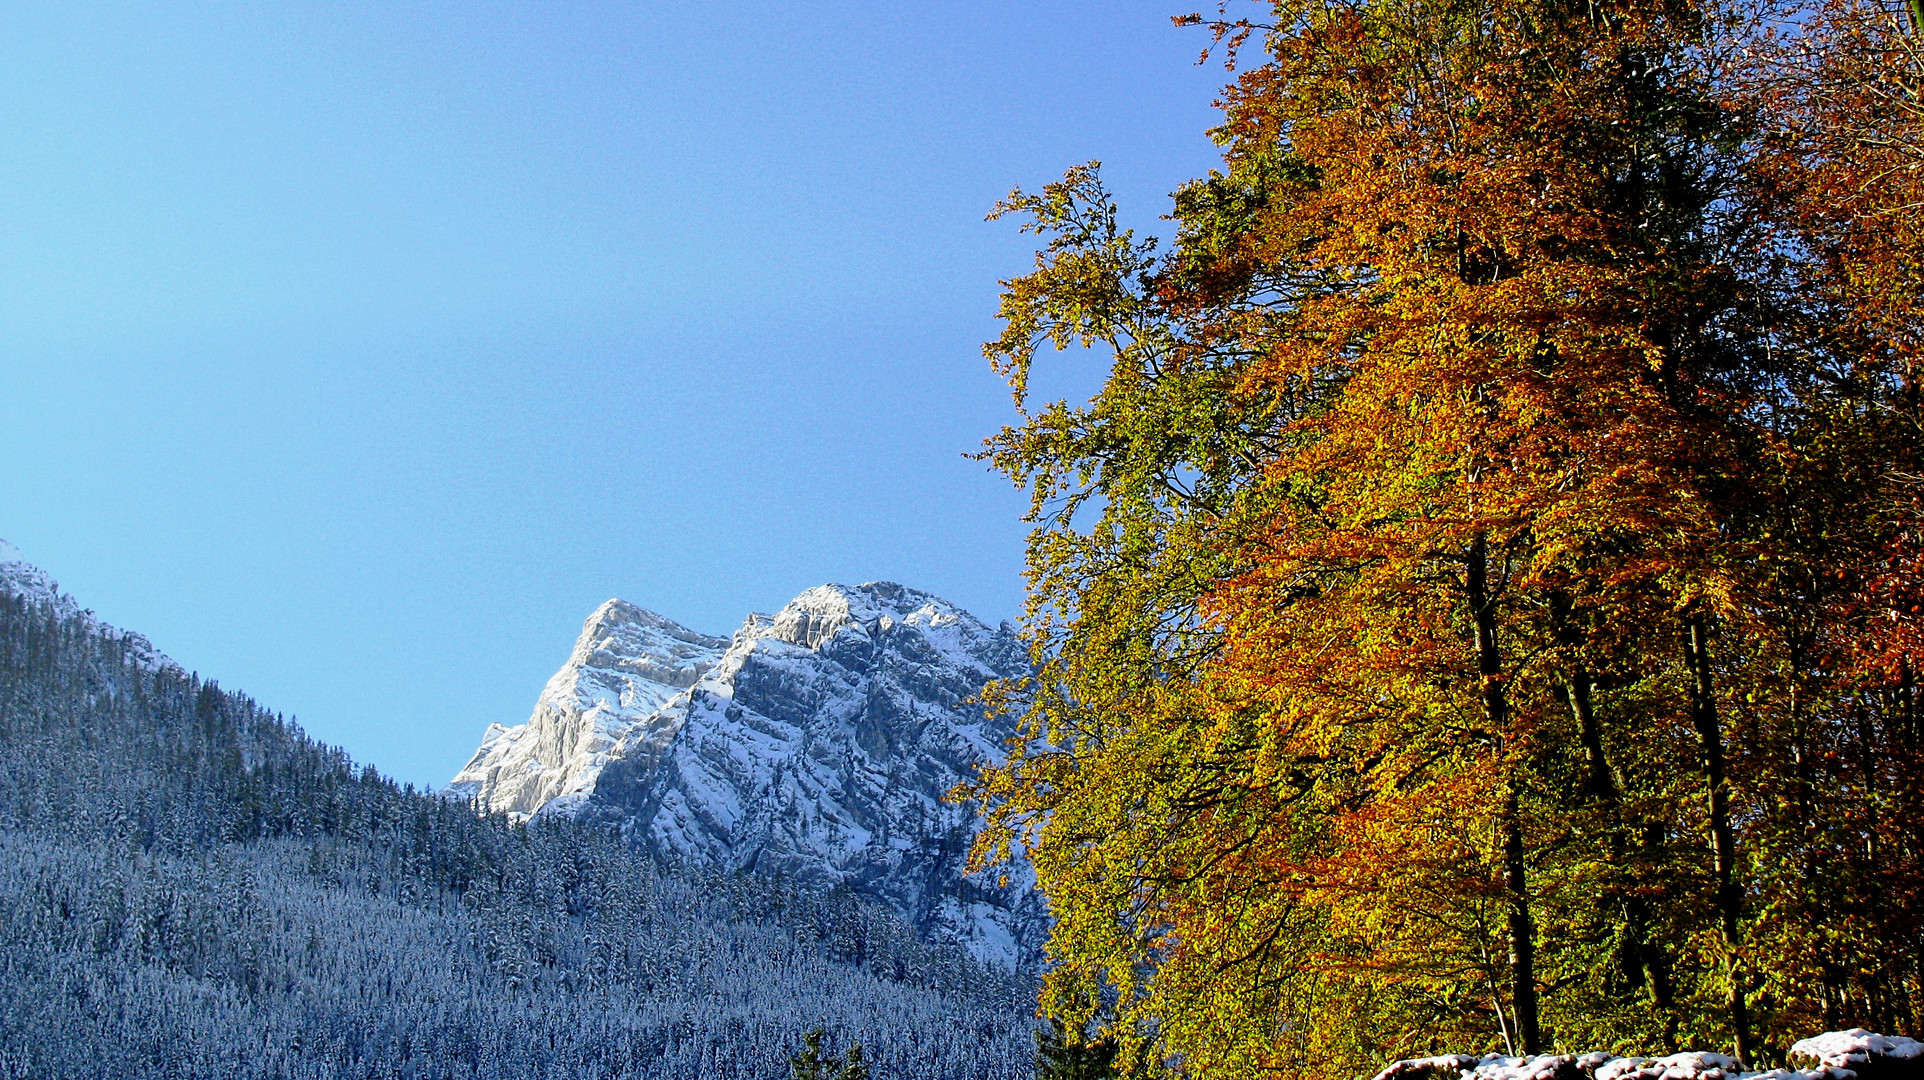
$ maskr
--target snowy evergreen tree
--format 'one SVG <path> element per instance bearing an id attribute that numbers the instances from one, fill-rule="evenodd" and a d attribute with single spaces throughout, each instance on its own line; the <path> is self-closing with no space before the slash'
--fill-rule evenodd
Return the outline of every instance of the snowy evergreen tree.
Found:
<path id="1" fill-rule="evenodd" d="M 1073 1032 L 1059 1020 L 1051 1019 L 1047 1027 L 1039 1028 L 1036 1033 L 1036 1080 L 1109 1080 L 1119 1075 L 1113 1065 L 1118 1047 L 1113 1041 L 1105 1039 L 1090 1042 L 1078 1032 Z"/>
<path id="2" fill-rule="evenodd" d="M 818 1027 L 804 1035 L 802 1050 L 790 1058 L 792 1080 L 869 1080 L 869 1072 L 863 1048 L 859 1042 L 850 1045 L 842 1061 L 837 1062 L 832 1055 L 824 1055 L 823 1042 L 827 1032 Z"/>

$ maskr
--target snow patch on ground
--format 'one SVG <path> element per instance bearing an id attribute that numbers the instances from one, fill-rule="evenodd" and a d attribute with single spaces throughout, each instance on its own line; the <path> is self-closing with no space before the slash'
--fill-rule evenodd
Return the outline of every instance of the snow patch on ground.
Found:
<path id="1" fill-rule="evenodd" d="M 1821 1065 L 1841 1069 L 1850 1069 L 1878 1058 L 1909 1060 L 1924 1056 L 1924 1043 L 1907 1037 L 1876 1034 L 1862 1028 L 1853 1028 L 1848 1030 L 1829 1032 L 1797 1042 L 1791 1048 L 1792 1060 L 1807 1059 Z"/>
<path id="2" fill-rule="evenodd" d="M 1924 1057 L 1924 1044 L 1905 1037 L 1885 1036 L 1859 1028 L 1830 1032 L 1793 1044 L 1790 1055 L 1793 1067 L 1747 1072 L 1736 1058 L 1714 1052 L 1692 1051 L 1660 1057 L 1627 1057 L 1608 1054 L 1511 1056 L 1495 1053 L 1484 1055 L 1445 1055 L 1396 1061 L 1377 1074 L 1375 1080 L 1857 1080 L 1858 1070 L 1878 1060 L 1910 1061 Z"/>

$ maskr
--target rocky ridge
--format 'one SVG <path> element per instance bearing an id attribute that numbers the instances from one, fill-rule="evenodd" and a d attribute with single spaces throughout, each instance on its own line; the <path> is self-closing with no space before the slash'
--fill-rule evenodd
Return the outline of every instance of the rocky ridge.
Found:
<path id="1" fill-rule="evenodd" d="M 82 627 L 118 641 L 125 650 L 127 657 L 148 671 L 181 667 L 174 660 L 157 650 L 145 636 L 109 625 L 99 620 L 91 610 L 84 609 L 70 596 L 61 591 L 56 581 L 42 569 L 26 561 L 20 551 L 8 541 L 0 539 L 0 593 L 9 594 L 50 609 L 54 616 L 62 621 L 74 621 Z"/>
<path id="2" fill-rule="evenodd" d="M 626 739 L 628 749 L 648 744 L 672 718 L 662 716 L 663 707 L 719 661 L 728 642 L 694 632 L 668 619 L 612 598 L 590 615 L 567 661 L 543 689 L 528 723 L 512 728 L 491 724 L 476 754 L 446 789 L 453 796 L 474 800 L 491 811 L 525 818 L 546 807 L 556 811 L 582 802 L 593 790 L 600 773 Z"/>
<path id="3" fill-rule="evenodd" d="M 515 814 L 564 814 L 617 826 L 634 843 L 667 858 L 775 875 L 822 888 L 843 887 L 893 905 L 929 937 L 959 944 L 981 959 L 1018 966 L 1034 959 L 1047 929 L 1046 910 L 1024 867 L 993 878 L 966 874 L 966 855 L 978 825 L 973 808 L 944 802 L 944 794 L 982 762 L 997 760 L 1013 728 L 970 702 L 986 682 L 1027 672 L 1026 652 L 1009 627 L 991 627 L 938 597 L 889 582 L 811 588 L 773 615 L 751 615 L 729 641 L 705 637 L 635 606 L 612 600 L 591 615 L 568 661 L 545 688 L 528 723 L 511 729 L 494 726 L 449 790 L 487 810 Z"/>

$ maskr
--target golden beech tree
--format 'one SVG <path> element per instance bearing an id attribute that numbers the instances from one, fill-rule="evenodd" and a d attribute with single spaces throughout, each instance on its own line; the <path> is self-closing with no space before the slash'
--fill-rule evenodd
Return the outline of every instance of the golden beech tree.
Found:
<path id="1" fill-rule="evenodd" d="M 1748 1060 L 1769 1056 L 1793 1020 L 1909 1017 L 1919 1001 L 1914 844 L 1919 807 L 1910 670 L 1885 655 L 1912 639 L 1861 627 L 1915 592 L 1918 517 L 1891 469 L 1915 439 L 1913 247 L 1867 265 L 1858 174 L 1829 128 L 1842 91 L 1799 85 L 1760 59 L 1833 46 L 1818 32 L 1786 40 L 1780 11 L 1684 0 L 1298 0 L 1274 4 L 1267 22 L 1217 22 L 1232 48 L 1260 35 L 1264 54 L 1225 91 L 1224 168 L 1176 193 L 1177 238 L 1166 255 L 1123 228 L 1091 165 L 1001 206 L 1048 240 L 1032 274 L 1008 282 L 991 358 L 1013 383 L 1025 421 L 992 439 L 986 456 L 1033 493 L 1029 616 L 1039 674 L 990 696 L 1026 716 L 1025 739 L 968 791 L 990 809 L 980 857 L 1026 852 L 1056 915 L 1043 1010 L 1121 1043 L 1123 1064 L 1195 1076 L 1365 1075 L 1389 1057 L 1429 1050 L 1727 1046 Z M 1026 409 L 1029 366 L 1045 345 L 1106 351 L 1111 375 L 1090 403 Z M 1865 757 L 1861 798 L 1835 798 L 1839 755 Z M 1882 840 L 1858 867 L 1823 863 L 1820 851 Z M 1849 950 L 1903 953 L 1880 966 L 1838 957 Z"/>
<path id="2" fill-rule="evenodd" d="M 1924 660 L 1924 485 L 1924 410 L 1920 409 L 1919 364 L 1924 358 L 1924 5 L 1825 0 L 1798 14 L 1796 31 L 1757 51 L 1747 82 L 1765 137 L 1754 164 L 1785 253 L 1779 273 L 1801 308 L 1782 336 L 1781 346 L 1813 358 L 1795 424 L 1786 426 L 1758 527 L 1768 530 L 1768 564 L 1759 562 L 1741 669 L 1756 751 L 1745 764 L 1758 791 L 1757 951 L 1778 961 L 1759 971 L 1759 992 L 1807 1025 L 1853 1023 L 1910 1030 L 1919 1022 L 1920 978 L 1915 950 L 1900 946 L 1924 936 L 1924 731 L 1919 722 L 1916 674 Z"/>

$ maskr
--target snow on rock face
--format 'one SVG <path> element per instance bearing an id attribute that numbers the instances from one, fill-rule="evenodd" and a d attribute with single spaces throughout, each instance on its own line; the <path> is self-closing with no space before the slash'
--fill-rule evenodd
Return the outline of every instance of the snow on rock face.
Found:
<path id="1" fill-rule="evenodd" d="M 0 592 L 22 598 L 32 604 L 47 606 L 62 620 L 78 620 L 87 627 L 121 644 L 129 660 L 147 671 L 181 667 L 175 661 L 158 651 L 145 636 L 100 622 L 91 611 L 82 609 L 72 597 L 60 591 L 58 585 L 44 570 L 27 562 L 16 547 L 4 540 L 0 540 Z"/>
<path id="2" fill-rule="evenodd" d="M 525 818 L 560 798 L 568 806 L 584 800 L 619 744 L 645 742 L 656 732 L 652 726 L 675 721 L 662 717 L 663 706 L 696 680 L 720 658 L 727 641 L 699 634 L 654 613 L 613 598 L 589 616 L 568 660 L 543 689 L 529 722 L 513 728 L 491 725 L 475 755 L 446 789 L 450 795 L 474 801 L 484 809 Z"/>
<path id="3" fill-rule="evenodd" d="M 1027 651 L 1007 628 L 992 628 L 935 596 L 890 583 L 810 588 L 773 616 L 753 614 L 698 677 L 616 733 L 596 758 L 577 754 L 572 767 L 528 749 L 543 712 L 523 728 L 491 730 L 476 758 L 457 780 L 456 794 L 484 795 L 478 781 L 493 785 L 484 800 L 489 809 L 570 814 L 618 825 L 631 841 L 667 858 L 774 874 L 824 887 L 839 885 L 892 904 L 931 938 L 959 943 L 981 959 L 1012 965 L 1032 960 L 1048 930 L 1045 906 L 1026 867 L 1014 867 L 1007 883 L 963 872 L 977 824 L 974 808 L 947 803 L 942 797 L 981 763 L 999 759 L 1013 727 L 969 703 L 987 682 L 1028 672 Z M 546 703 L 567 674 L 566 667 L 542 696 Z"/>
<path id="4" fill-rule="evenodd" d="M 61 619 L 70 618 L 81 613 L 78 604 L 60 592 L 56 582 L 44 571 L 25 561 L 20 551 L 10 543 L 0 539 L 0 591 L 21 597 L 35 603 L 53 606 Z"/>

